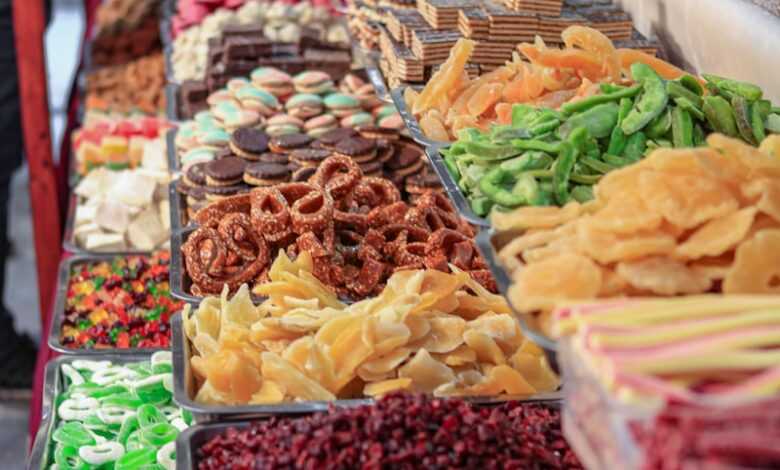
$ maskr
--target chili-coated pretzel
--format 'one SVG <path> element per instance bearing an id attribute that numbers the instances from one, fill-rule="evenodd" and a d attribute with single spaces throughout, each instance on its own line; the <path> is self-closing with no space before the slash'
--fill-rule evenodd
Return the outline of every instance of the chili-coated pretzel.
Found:
<path id="1" fill-rule="evenodd" d="M 398 202 L 384 207 L 378 207 L 370 211 L 368 215 L 368 222 L 370 227 L 380 227 L 389 224 L 397 224 L 404 223 L 407 213 L 410 209 L 406 203 L 402 202 Z"/>
<path id="2" fill-rule="evenodd" d="M 227 215 L 219 222 L 217 230 L 228 248 L 241 259 L 246 260 L 254 260 L 257 255 L 250 243 L 247 243 L 250 237 L 250 232 L 254 231 L 249 216 L 244 213 L 232 213 Z"/>
<path id="3" fill-rule="evenodd" d="M 321 163 L 317 170 L 310 180 L 314 184 L 324 189 L 334 200 L 338 200 L 347 195 L 363 177 L 362 171 L 356 162 L 351 158 L 344 156 L 337 155 L 329 157 Z"/>
<path id="4" fill-rule="evenodd" d="M 231 196 L 212 203 L 196 212 L 193 218 L 196 223 L 201 226 L 216 226 L 223 217 L 228 214 L 237 212 L 249 214 L 252 203 L 250 194 L 238 194 L 240 195 Z"/>
<path id="5" fill-rule="evenodd" d="M 263 234 L 266 239 L 270 241 L 276 241 L 290 233 L 290 210 L 288 202 L 277 188 L 271 187 L 255 188 L 251 192 L 251 221 L 258 231 Z"/>
<path id="6" fill-rule="evenodd" d="M 377 177 L 363 177 L 357 184 L 353 190 L 352 197 L 359 206 L 365 206 L 372 209 L 379 206 L 383 206 L 395 203 L 401 200 L 400 192 L 392 182 L 386 179 Z"/>
<path id="7" fill-rule="evenodd" d="M 331 221 L 333 214 L 333 201 L 326 193 L 317 188 L 312 187 L 310 192 L 295 201 L 290 210 L 293 230 L 297 233 L 303 233 L 309 231 L 320 231 L 325 229 Z"/>

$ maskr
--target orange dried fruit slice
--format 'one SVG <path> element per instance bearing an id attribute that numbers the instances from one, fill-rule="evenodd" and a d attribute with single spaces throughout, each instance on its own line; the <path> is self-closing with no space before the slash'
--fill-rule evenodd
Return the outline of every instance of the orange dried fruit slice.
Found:
<path id="1" fill-rule="evenodd" d="M 617 264 L 616 271 L 619 275 L 635 288 L 656 294 L 668 296 L 682 294 L 692 294 L 703 293 L 710 289 L 712 282 L 710 278 L 699 274 L 688 267 L 682 262 L 666 258 L 655 257 L 631 262 L 621 262 Z"/>
<path id="2" fill-rule="evenodd" d="M 495 229 L 501 231 L 520 230 L 534 228 L 550 228 L 558 226 L 577 218 L 581 212 L 581 205 L 575 202 L 571 202 L 562 207 L 553 206 L 541 207 L 523 207 L 510 212 L 493 211 L 491 215 L 491 221 Z"/>
<path id="3" fill-rule="evenodd" d="M 464 38 L 460 38 L 450 51 L 448 59 L 445 62 L 429 81 L 415 102 L 411 112 L 416 115 L 434 105 L 438 98 L 443 95 L 456 84 L 465 68 L 466 63 L 470 57 L 476 44 L 474 41 Z"/>
<path id="4" fill-rule="evenodd" d="M 597 297 L 614 297 L 624 294 L 629 286 L 628 282 L 611 268 L 602 268 L 602 285 Z"/>
<path id="5" fill-rule="evenodd" d="M 368 379 L 363 376 L 379 376 L 393 372 L 399 366 L 409 357 L 412 352 L 412 348 L 399 348 L 385 355 L 375 358 L 363 363 L 358 369 L 358 375 L 365 380 L 370 381 L 383 380 L 381 379 Z"/>
<path id="6" fill-rule="evenodd" d="M 755 207 L 748 207 L 722 217 L 710 220 L 688 237 L 686 241 L 676 248 L 675 255 L 684 259 L 695 259 L 707 256 L 718 256 L 734 248 L 747 234 L 752 224 L 757 211 Z"/>
<path id="7" fill-rule="evenodd" d="M 420 118 L 419 123 L 421 129 L 425 136 L 436 141 L 449 141 L 449 134 L 443 122 L 431 112 L 427 112 Z"/>
<path id="8" fill-rule="evenodd" d="M 728 294 L 767 294 L 776 295 L 780 294 L 780 229 L 766 229 L 758 232 L 751 238 L 742 242 L 736 249 L 734 263 L 723 281 L 723 293 Z"/>
<path id="9" fill-rule="evenodd" d="M 475 351 L 478 359 L 482 362 L 486 362 L 497 365 L 506 364 L 506 358 L 503 352 L 496 342 L 492 337 L 485 333 L 474 329 L 470 329 L 463 334 L 463 338 L 468 347 Z"/>
<path id="10" fill-rule="evenodd" d="M 282 387 L 286 390 L 288 394 L 295 398 L 314 401 L 330 401 L 335 400 L 335 396 L 321 385 L 296 369 L 293 365 L 275 353 L 268 352 L 264 352 L 261 356 L 263 363 L 262 372 L 264 377 L 278 383 Z"/>
<path id="11" fill-rule="evenodd" d="M 379 382 L 367 383 L 363 390 L 364 395 L 372 397 L 379 397 L 395 391 L 403 390 L 407 390 L 411 388 L 413 381 L 411 378 L 398 378 L 394 379 L 391 379 Z"/>
<path id="12" fill-rule="evenodd" d="M 647 256 L 660 255 L 666 255 L 672 253 L 677 245 L 674 238 L 664 232 L 656 231 L 644 231 L 631 234 L 618 234 L 593 229 L 587 224 L 583 223 L 578 226 L 579 249 L 593 259 L 602 264 L 607 264 L 622 261 L 636 260 Z"/>
<path id="13" fill-rule="evenodd" d="M 514 276 L 515 284 L 510 288 L 513 305 L 522 312 L 550 309 L 556 300 L 573 299 L 589 299 L 595 297 L 601 289 L 601 270 L 592 260 L 582 255 L 570 253 L 563 253 L 561 255 L 528 265 Z"/>
<path id="14" fill-rule="evenodd" d="M 466 321 L 459 317 L 452 315 L 443 315 L 439 316 L 429 317 L 430 331 L 422 340 L 415 343 L 414 347 L 421 347 L 432 353 L 447 353 L 454 350 L 463 343 L 463 333 L 466 327 Z"/>
<path id="15" fill-rule="evenodd" d="M 274 404 L 282 402 L 285 397 L 285 391 L 280 385 L 275 382 L 266 379 L 259 390 L 250 397 L 249 404 Z"/>
<path id="16" fill-rule="evenodd" d="M 513 368 L 522 374 L 523 378 L 535 389 L 540 392 L 555 391 L 560 385 L 560 379 L 551 368 L 545 356 L 532 354 L 522 351 L 517 351 L 510 359 L 510 363 Z"/>
<path id="17" fill-rule="evenodd" d="M 495 109 L 498 124 L 502 124 L 507 125 L 512 123 L 512 104 L 505 102 L 501 102 L 496 104 Z"/>
<path id="18" fill-rule="evenodd" d="M 623 234 L 646 230 L 653 230 L 659 227 L 662 221 L 661 215 L 656 212 L 649 210 L 638 196 L 626 193 L 623 197 L 610 199 L 605 206 L 586 221 L 595 229 L 598 230 Z"/>
<path id="19" fill-rule="evenodd" d="M 485 112 L 501 99 L 501 93 L 503 89 L 503 85 L 499 83 L 490 83 L 480 86 L 468 101 L 467 106 L 468 113 L 473 116 L 479 116 Z"/>
<path id="20" fill-rule="evenodd" d="M 467 346 L 462 344 L 456 349 L 445 354 L 434 355 L 434 357 L 449 366 L 453 367 L 457 367 L 475 363 L 477 358 L 476 352 Z"/>
<path id="21" fill-rule="evenodd" d="M 403 366 L 398 369 L 398 374 L 399 378 L 410 378 L 412 381 L 412 388 L 416 391 L 426 393 L 430 393 L 440 385 L 451 382 L 455 380 L 455 375 L 451 368 L 433 358 L 428 351 L 424 349 L 419 349 L 412 359 Z"/>
<path id="22" fill-rule="evenodd" d="M 300 372 L 305 372 L 305 368 L 313 343 L 313 337 L 309 336 L 305 336 L 294 341 L 283 351 L 282 358 L 295 366 Z"/>
<path id="23" fill-rule="evenodd" d="M 486 380 L 493 383 L 500 389 L 500 393 L 505 393 L 511 395 L 530 395 L 536 393 L 537 389 L 529 383 L 523 375 L 519 371 L 514 369 L 508 365 L 500 365 L 491 369 Z"/>
<path id="24" fill-rule="evenodd" d="M 714 281 L 721 281 L 725 278 L 734 262 L 734 252 L 732 251 L 716 257 L 704 257 L 696 260 L 689 264 L 689 267 L 697 274 L 708 278 Z"/>
<path id="25" fill-rule="evenodd" d="M 634 49 L 625 49 L 621 48 L 616 50 L 622 69 L 628 73 L 632 64 L 639 62 L 643 63 L 649 66 L 659 74 L 663 78 L 667 80 L 674 80 L 688 73 L 669 63 L 642 51 Z"/>
<path id="26" fill-rule="evenodd" d="M 500 347 L 505 351 L 513 351 L 521 347 L 524 341 L 519 325 L 515 318 L 511 315 L 507 314 L 486 314 L 477 319 L 470 321 L 467 325 L 469 329 L 474 329 L 486 334 L 495 340 Z"/>
<path id="27" fill-rule="evenodd" d="M 594 53 L 602 61 L 606 74 L 612 81 L 616 82 L 620 80 L 620 62 L 613 44 L 611 40 L 598 30 L 584 26 L 575 25 L 567 27 L 562 33 L 561 37 L 566 47 L 571 48 L 578 47 L 586 51 Z"/>
<path id="28" fill-rule="evenodd" d="M 756 207 L 763 213 L 771 217 L 780 224 L 780 180 L 774 179 L 760 179 L 751 182 L 743 186 L 743 193 L 750 197 L 757 198 Z"/>

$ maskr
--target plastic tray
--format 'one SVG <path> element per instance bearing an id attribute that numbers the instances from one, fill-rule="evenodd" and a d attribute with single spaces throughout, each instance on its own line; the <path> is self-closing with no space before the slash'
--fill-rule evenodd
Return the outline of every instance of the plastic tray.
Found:
<path id="1" fill-rule="evenodd" d="M 450 144 L 450 142 L 435 141 L 425 136 L 422 131 L 416 118 L 412 115 L 411 111 L 407 108 L 405 100 L 403 96 L 406 87 L 399 87 L 390 91 L 391 98 L 403 120 L 413 140 L 426 147 L 436 146 L 439 147 L 445 146 Z"/>
<path id="2" fill-rule="evenodd" d="M 115 255 L 81 255 L 71 257 L 63 260 L 59 266 L 58 286 L 55 303 L 55 310 L 51 316 L 48 341 L 48 345 L 51 349 L 63 354 L 87 356 L 91 357 L 112 354 L 120 355 L 153 353 L 166 348 L 133 348 L 121 349 L 117 348 L 103 349 L 75 349 L 64 346 L 60 340 L 60 328 L 64 319 L 70 276 L 73 267 L 80 264 L 103 261 L 109 261 L 115 258 Z"/>
<path id="3" fill-rule="evenodd" d="M 78 201 L 78 197 L 75 193 L 71 193 L 68 208 L 63 239 L 63 249 L 67 252 L 75 254 L 92 255 L 117 255 L 140 254 L 149 254 L 152 252 L 144 250 L 134 250 L 130 249 L 117 251 L 89 251 L 79 246 L 76 242 L 74 234 L 76 210 Z"/>
<path id="4" fill-rule="evenodd" d="M 275 405 L 213 405 L 197 403 L 192 398 L 195 394 L 194 388 L 195 382 L 190 362 L 191 353 L 190 342 L 185 336 L 181 314 L 172 316 L 174 387 L 174 401 L 182 408 L 192 412 L 195 422 L 199 423 L 210 422 L 218 420 L 238 420 L 252 418 L 259 418 L 277 415 L 290 415 L 303 414 L 327 410 L 329 406 L 353 407 L 373 403 L 372 398 L 327 401 L 292 402 Z M 562 397 L 561 391 L 529 396 L 474 397 L 466 399 L 475 404 L 486 405 L 497 404 L 513 400 L 527 402 L 548 402 L 559 403 Z"/>
<path id="5" fill-rule="evenodd" d="M 65 390 L 65 383 L 60 371 L 62 364 L 69 364 L 75 360 L 97 360 L 93 355 L 72 355 L 70 356 L 61 356 L 50 361 L 46 366 L 44 377 L 44 384 L 42 392 L 42 400 L 41 423 L 34 440 L 32 449 L 27 465 L 27 470 L 43 470 L 50 461 L 51 438 L 56 422 L 56 411 L 53 407 L 57 396 Z M 124 364 L 132 362 L 142 361 L 149 358 L 150 354 L 118 355 L 105 352 L 100 356 L 100 360 L 108 360 L 117 364 Z"/>
<path id="6" fill-rule="evenodd" d="M 425 151 L 446 192 L 461 216 L 471 224 L 482 227 L 489 227 L 490 223 L 488 219 L 476 215 L 472 210 L 469 202 L 452 177 L 440 153 L 440 149 L 446 147 L 447 143 L 440 145 L 430 145 L 426 147 Z"/>
<path id="7" fill-rule="evenodd" d="M 514 234 L 508 232 L 498 233 L 491 229 L 484 229 L 476 235 L 476 245 L 496 281 L 500 293 L 505 297 L 511 283 L 511 278 L 499 261 L 497 255 L 496 245 L 502 246 L 507 242 L 512 239 Z M 534 322 L 529 320 L 529 315 L 515 312 L 515 316 L 520 324 L 523 333 L 530 338 L 543 349 L 552 368 L 557 371 L 559 370 L 556 354 L 557 348 L 557 342 L 546 335 L 533 326 Z M 506 303 L 514 310 L 508 298 Z"/>

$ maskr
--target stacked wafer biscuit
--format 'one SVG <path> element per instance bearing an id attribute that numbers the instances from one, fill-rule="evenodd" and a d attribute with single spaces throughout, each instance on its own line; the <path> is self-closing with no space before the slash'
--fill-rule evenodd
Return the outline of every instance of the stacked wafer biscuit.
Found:
<path id="1" fill-rule="evenodd" d="M 461 36 L 458 30 L 414 30 L 412 38 L 412 45 L 411 49 L 415 56 L 421 60 L 424 65 L 435 65 L 444 62 L 448 56 L 450 50 Z"/>
<path id="2" fill-rule="evenodd" d="M 514 10 L 551 16 L 558 16 L 562 13 L 563 4 L 563 0 L 505 0 L 506 6 Z"/>
<path id="3" fill-rule="evenodd" d="M 488 39 L 490 26 L 489 19 L 485 11 L 482 7 L 469 7 L 459 11 L 458 26 L 460 33 L 465 37 L 477 40 L 481 40 Z"/>
<path id="4" fill-rule="evenodd" d="M 477 0 L 418 0 L 418 9 L 422 15 L 433 28 L 438 30 L 445 29 L 455 30 L 457 27 L 459 10 L 469 7 L 478 6 L 481 2 Z"/>
<path id="5" fill-rule="evenodd" d="M 412 38 L 414 30 L 424 30 L 431 29 L 428 23 L 418 10 L 390 10 L 387 15 L 386 20 L 386 26 L 388 30 L 396 40 L 408 47 L 412 46 Z"/>
<path id="6" fill-rule="evenodd" d="M 380 65 L 385 64 L 386 70 L 382 70 L 389 82 L 421 82 L 424 78 L 423 64 L 411 50 L 403 44 L 395 39 L 385 28 L 381 28 L 380 39 L 380 48 L 383 60 Z"/>
<path id="7" fill-rule="evenodd" d="M 489 39 L 494 42 L 498 41 L 515 43 L 526 41 L 532 41 L 535 35 L 539 33 L 539 25 L 540 21 L 539 16 L 533 13 L 522 11 L 513 11 L 498 3 L 486 2 L 484 8 L 489 20 Z"/>

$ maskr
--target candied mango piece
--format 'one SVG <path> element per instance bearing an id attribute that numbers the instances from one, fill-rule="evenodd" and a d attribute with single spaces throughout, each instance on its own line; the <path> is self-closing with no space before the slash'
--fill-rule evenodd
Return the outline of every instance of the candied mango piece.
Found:
<path id="1" fill-rule="evenodd" d="M 293 397 L 302 399 L 315 401 L 324 400 L 335 400 L 335 396 L 321 385 L 296 369 L 294 365 L 285 360 L 277 354 L 269 352 L 265 352 L 261 355 L 263 363 L 262 370 L 263 376 L 280 384 Z"/>
<path id="2" fill-rule="evenodd" d="M 723 281 L 723 293 L 728 294 L 770 294 L 775 295 L 780 294 L 780 286 L 777 281 L 780 277 L 780 229 L 766 229 L 758 232 L 751 238 L 742 242 L 736 249 L 734 263 Z"/>
<path id="3" fill-rule="evenodd" d="M 707 256 L 716 257 L 734 248 L 745 237 L 753 223 L 757 210 L 753 207 L 748 207 L 725 216 L 711 220 L 698 229 L 683 243 L 677 247 L 675 254 L 685 259 L 695 259 Z"/>
<path id="4" fill-rule="evenodd" d="M 379 397 L 388 393 L 401 390 L 409 390 L 413 383 L 412 378 L 397 378 L 379 382 L 369 383 L 364 388 L 363 393 L 368 396 L 375 397 Z"/>
<path id="5" fill-rule="evenodd" d="M 455 380 L 455 375 L 451 368 L 433 358 L 427 350 L 423 349 L 419 349 L 412 359 L 406 364 L 398 369 L 398 374 L 399 378 L 410 378 L 412 381 L 412 389 L 418 392 L 430 393 L 440 385 L 451 382 Z"/>

